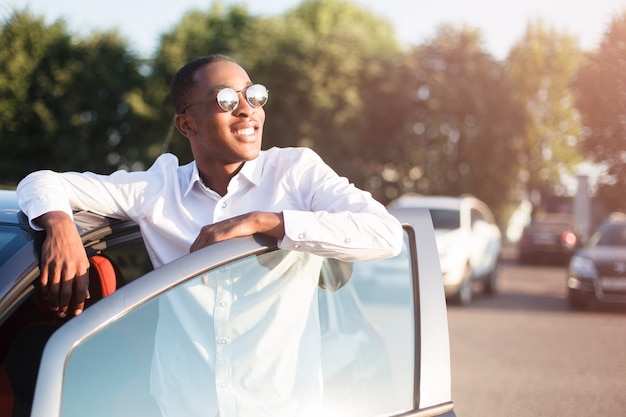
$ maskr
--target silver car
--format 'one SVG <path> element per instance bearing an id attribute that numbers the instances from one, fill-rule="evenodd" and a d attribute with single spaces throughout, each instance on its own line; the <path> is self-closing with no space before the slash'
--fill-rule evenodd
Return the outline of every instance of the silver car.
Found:
<path id="1" fill-rule="evenodd" d="M 76 416 L 159 416 L 159 410 L 149 388 L 150 364 L 155 342 L 156 306 L 160 298 L 196 280 L 210 279 L 210 271 L 243 263 L 268 268 L 265 258 L 282 254 L 273 240 L 260 237 L 241 238 L 218 243 L 153 270 L 137 225 L 131 222 L 108 219 L 89 213 L 75 213 L 75 219 L 91 261 L 90 276 L 91 303 L 80 316 L 64 319 L 56 318 L 38 296 L 38 253 L 43 235 L 31 230 L 17 206 L 14 191 L 0 191 L 0 415 L 29 415 L 37 417 Z M 376 266 L 377 262 L 349 264 L 327 258 L 319 272 L 319 319 L 322 332 L 322 368 L 325 390 L 323 409 L 314 415 L 335 416 L 454 416 L 451 389 L 448 329 L 444 293 L 436 255 L 434 233 L 427 210 L 396 213 L 405 224 L 405 251 L 400 255 L 407 291 L 400 292 L 397 299 L 377 300 L 375 290 L 360 287 L 356 271 Z"/>

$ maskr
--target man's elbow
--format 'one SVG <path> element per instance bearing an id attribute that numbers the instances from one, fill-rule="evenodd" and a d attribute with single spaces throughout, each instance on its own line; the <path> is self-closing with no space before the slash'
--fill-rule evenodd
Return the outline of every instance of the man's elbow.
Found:
<path id="1" fill-rule="evenodd" d="M 403 228 L 399 220 L 394 227 L 392 231 L 392 237 L 389 242 L 390 250 L 390 257 L 398 256 L 402 250 L 404 243 L 404 235 Z"/>

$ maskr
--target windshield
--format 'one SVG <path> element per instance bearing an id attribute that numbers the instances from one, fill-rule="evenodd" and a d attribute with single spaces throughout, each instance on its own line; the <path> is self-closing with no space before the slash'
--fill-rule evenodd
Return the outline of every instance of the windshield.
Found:
<path id="1" fill-rule="evenodd" d="M 460 228 L 460 215 L 458 210 L 448 209 L 433 209 L 429 209 L 433 223 L 434 229 L 456 229 Z"/>
<path id="2" fill-rule="evenodd" d="M 12 226 L 0 225 L 0 265 L 4 264 L 13 254 L 27 243 L 29 239 L 28 234 L 21 228 Z"/>
<path id="3" fill-rule="evenodd" d="M 597 234 L 593 236 L 591 244 L 593 246 L 626 246 L 626 222 L 621 224 L 610 224 L 600 230 L 599 230 Z"/>

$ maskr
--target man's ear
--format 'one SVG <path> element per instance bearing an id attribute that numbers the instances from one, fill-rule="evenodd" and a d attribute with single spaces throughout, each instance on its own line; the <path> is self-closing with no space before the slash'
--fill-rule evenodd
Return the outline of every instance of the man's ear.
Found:
<path id="1" fill-rule="evenodd" d="M 185 114 L 176 114 L 174 121 L 175 121 L 175 125 L 177 129 L 183 136 L 188 137 L 195 135 L 196 131 L 194 127 L 193 122 L 189 116 Z"/>

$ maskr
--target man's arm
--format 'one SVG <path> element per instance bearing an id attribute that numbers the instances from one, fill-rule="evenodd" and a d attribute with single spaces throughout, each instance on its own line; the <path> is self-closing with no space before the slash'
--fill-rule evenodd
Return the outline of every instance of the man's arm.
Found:
<path id="1" fill-rule="evenodd" d="M 51 309 L 57 312 L 58 317 L 65 317 L 70 307 L 75 315 L 80 314 L 84 308 L 85 299 L 88 298 L 89 262 L 79 234 L 73 221 L 64 211 L 52 211 L 35 218 L 34 223 L 46 230 L 46 237 L 43 244 L 40 265 L 41 274 L 40 279 L 44 293 L 49 300 Z"/>
<path id="2" fill-rule="evenodd" d="M 282 213 L 275 213 L 256 211 L 228 219 L 212 224 L 204 226 L 201 230 L 198 236 L 190 248 L 190 253 L 214 243 L 236 237 L 247 236 L 257 233 L 264 234 L 275 238 L 279 240 L 283 238 L 285 233 L 283 217 Z"/>
<path id="3" fill-rule="evenodd" d="M 285 235 L 279 243 L 279 248 L 309 252 L 321 256 L 349 262 L 356 261 L 375 260 L 398 255 L 403 245 L 403 233 L 401 223 L 379 202 L 375 200 L 369 192 L 359 189 L 345 177 L 341 177 L 312 150 L 305 148 L 287 148 L 281 150 L 280 160 L 292 161 L 291 165 L 281 173 L 281 180 L 286 186 L 284 191 L 289 194 L 295 206 L 282 209 Z"/>

